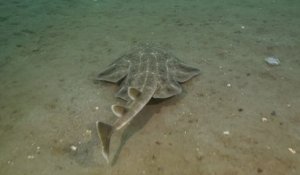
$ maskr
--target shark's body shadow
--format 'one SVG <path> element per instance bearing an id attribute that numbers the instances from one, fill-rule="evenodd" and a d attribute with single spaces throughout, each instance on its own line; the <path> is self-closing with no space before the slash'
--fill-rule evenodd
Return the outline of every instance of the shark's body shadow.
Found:
<path id="1" fill-rule="evenodd" d="M 115 165 L 119 157 L 121 151 L 123 147 L 129 139 L 131 137 L 141 129 L 144 127 L 147 122 L 151 119 L 154 114 L 159 112 L 162 106 L 164 106 L 169 105 L 166 103 L 173 101 L 177 101 L 174 97 L 173 98 L 161 99 L 151 99 L 151 100 L 144 108 L 130 123 L 123 131 L 121 138 L 121 141 L 114 156 L 113 157 L 111 164 L 113 166 Z"/>

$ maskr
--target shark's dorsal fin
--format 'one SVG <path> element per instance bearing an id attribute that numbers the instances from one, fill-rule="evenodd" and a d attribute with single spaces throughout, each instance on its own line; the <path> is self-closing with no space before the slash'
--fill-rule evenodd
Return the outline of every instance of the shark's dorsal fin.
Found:
<path id="1" fill-rule="evenodd" d="M 132 100 L 136 100 L 141 93 L 138 89 L 131 87 L 129 87 L 128 90 L 128 95 Z"/>
<path id="2" fill-rule="evenodd" d="M 111 106 L 111 108 L 112 112 L 118 117 L 122 117 L 127 111 L 128 109 L 126 107 L 119 105 L 115 105 L 117 104 Z"/>

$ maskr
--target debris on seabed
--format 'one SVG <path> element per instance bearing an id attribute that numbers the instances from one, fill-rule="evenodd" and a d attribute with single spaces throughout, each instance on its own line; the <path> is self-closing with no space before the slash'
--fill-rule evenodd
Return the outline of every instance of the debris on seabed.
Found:
<path id="1" fill-rule="evenodd" d="M 86 135 L 91 135 L 92 131 L 88 129 L 85 131 Z"/>
<path id="2" fill-rule="evenodd" d="M 37 146 L 36 149 L 36 153 L 38 153 L 39 155 L 40 151 L 40 146 Z"/>
<path id="3" fill-rule="evenodd" d="M 265 61 L 268 63 L 266 64 L 273 65 L 279 65 L 280 64 L 280 60 L 277 58 L 273 56 L 265 58 Z"/>
<path id="4" fill-rule="evenodd" d="M 94 108 L 97 110 L 99 110 L 99 107 L 97 106 Z"/>
<path id="5" fill-rule="evenodd" d="M 36 158 L 32 155 L 28 155 L 27 158 L 29 159 L 33 159 Z"/>
<path id="6" fill-rule="evenodd" d="M 10 165 L 14 165 L 14 161 L 10 160 L 9 159 L 7 163 Z"/>
<path id="7" fill-rule="evenodd" d="M 230 135 L 230 132 L 228 131 L 223 131 L 223 135 Z"/>
<path id="8" fill-rule="evenodd" d="M 262 122 L 267 122 L 269 120 L 265 117 L 262 117 L 261 121 L 262 119 Z"/>
<path id="9" fill-rule="evenodd" d="M 73 145 L 71 145 L 70 148 L 72 151 L 76 151 L 77 149 L 77 147 Z"/>
<path id="10" fill-rule="evenodd" d="M 92 131 L 90 129 L 86 129 L 86 130 L 83 134 L 85 140 L 90 140 L 92 136 Z"/>
<path id="11" fill-rule="evenodd" d="M 227 83 L 227 87 L 231 87 L 231 84 L 229 83 Z"/>
<path id="12" fill-rule="evenodd" d="M 292 148 L 288 148 L 288 149 L 292 154 L 296 154 L 296 151 Z"/>

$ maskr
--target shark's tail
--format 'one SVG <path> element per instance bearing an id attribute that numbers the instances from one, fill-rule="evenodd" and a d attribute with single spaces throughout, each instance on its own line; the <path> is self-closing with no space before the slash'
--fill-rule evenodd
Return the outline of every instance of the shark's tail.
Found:
<path id="1" fill-rule="evenodd" d="M 111 136 L 113 132 L 113 126 L 97 121 L 96 124 L 98 132 L 98 137 L 99 135 L 102 145 L 102 153 L 105 159 L 109 162 L 109 149 Z"/>

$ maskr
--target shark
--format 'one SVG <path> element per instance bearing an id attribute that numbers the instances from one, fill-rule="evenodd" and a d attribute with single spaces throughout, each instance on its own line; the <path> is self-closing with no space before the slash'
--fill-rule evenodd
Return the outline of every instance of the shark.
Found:
<path id="1" fill-rule="evenodd" d="M 97 80 L 115 83 L 119 83 L 121 87 L 115 96 L 126 101 L 125 105 L 116 104 L 112 105 L 111 109 L 113 113 L 118 119 L 112 124 L 108 124 L 100 121 L 96 122 L 97 131 L 102 145 L 102 154 L 108 163 L 109 161 L 109 155 L 110 141 L 113 133 L 121 129 L 130 123 L 135 116 L 139 113 L 152 98 L 157 99 L 165 99 L 180 94 L 182 91 L 181 83 L 185 82 L 200 73 L 199 69 L 185 64 L 178 58 L 172 54 L 152 44 L 147 43 L 145 44 L 140 44 L 132 49 L 127 53 L 121 56 L 113 62 L 97 76 L 96 80 Z"/>

